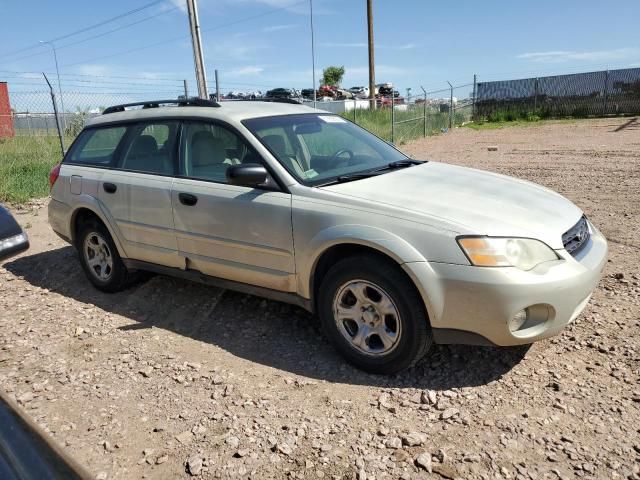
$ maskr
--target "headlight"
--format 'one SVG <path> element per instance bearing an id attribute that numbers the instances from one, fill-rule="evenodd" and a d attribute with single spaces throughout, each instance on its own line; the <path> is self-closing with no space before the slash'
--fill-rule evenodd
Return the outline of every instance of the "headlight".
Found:
<path id="1" fill-rule="evenodd" d="M 17 235 L 4 239 L 0 239 L 0 251 L 6 250 L 22 244 L 28 241 L 28 236 L 24 232 Z"/>
<path id="2" fill-rule="evenodd" d="M 460 246 L 470 261 L 474 266 L 495 267 L 512 266 L 527 271 L 544 262 L 556 260 L 560 258 L 552 249 L 542 242 L 533 239 L 519 238 L 473 237 L 462 237 L 457 239 Z"/>

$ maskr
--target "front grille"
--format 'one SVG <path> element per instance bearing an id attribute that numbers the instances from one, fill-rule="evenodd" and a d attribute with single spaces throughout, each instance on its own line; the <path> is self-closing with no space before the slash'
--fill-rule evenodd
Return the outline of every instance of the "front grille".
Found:
<path id="1" fill-rule="evenodd" d="M 590 237 L 590 232 L 586 217 L 582 215 L 582 218 L 570 229 L 562 235 L 562 239 L 564 247 L 569 254 L 574 255 L 578 253 L 587 243 Z"/>

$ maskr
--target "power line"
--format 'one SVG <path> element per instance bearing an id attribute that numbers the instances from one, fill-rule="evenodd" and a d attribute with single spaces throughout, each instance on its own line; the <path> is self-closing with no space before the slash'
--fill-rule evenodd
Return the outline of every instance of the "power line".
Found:
<path id="1" fill-rule="evenodd" d="M 158 4 L 164 2 L 164 0 L 156 0 L 142 6 L 102 21 L 92 25 L 52 39 L 47 40 L 47 42 L 54 42 L 62 40 L 104 25 L 125 17 L 134 14 Z M 40 43 L 16 50 L 12 52 L 8 52 L 0 55 L 0 57 L 4 57 L 39 47 Z"/>
<path id="2" fill-rule="evenodd" d="M 155 43 L 126 50 L 112 54 L 86 59 L 81 61 L 63 65 L 61 66 L 66 67 L 73 66 L 104 59 L 128 54 L 173 42 L 189 37 L 189 34 L 187 34 L 160 41 Z M 262 13 L 246 17 L 230 22 L 203 29 L 201 29 L 201 32 L 213 31 L 225 28 L 244 22 L 269 15 L 307 2 L 306 0 L 302 0 L 283 7 L 272 9 Z"/>
<path id="3" fill-rule="evenodd" d="M 144 17 L 138 20 L 92 36 L 73 42 L 67 43 L 56 47 L 57 50 L 63 49 L 105 36 L 110 34 L 139 24 L 169 13 L 178 9 L 178 6 L 171 8 L 150 16 Z M 5 60 L 6 61 L 18 62 L 31 57 L 49 54 L 48 50 L 29 54 L 21 57 Z"/>
<path id="4" fill-rule="evenodd" d="M 184 80 L 177 78 L 173 79 L 167 78 L 142 76 L 128 75 L 130 76 L 104 75 L 83 74 L 75 73 L 61 73 L 61 77 L 77 77 L 100 78 L 140 79 L 141 80 L 153 82 L 155 81 L 160 82 L 160 81 L 167 82 L 181 82 Z M 20 71 L 0 70 L 0 74 L 6 73 L 13 74 L 31 74 L 38 75 L 39 79 L 41 76 L 41 72 L 31 71 Z M 55 73 L 45 72 L 45 73 L 53 75 Z M 27 79 L 30 77 L 18 77 Z M 4 75 L 5 77 L 9 77 L 9 75 Z"/>

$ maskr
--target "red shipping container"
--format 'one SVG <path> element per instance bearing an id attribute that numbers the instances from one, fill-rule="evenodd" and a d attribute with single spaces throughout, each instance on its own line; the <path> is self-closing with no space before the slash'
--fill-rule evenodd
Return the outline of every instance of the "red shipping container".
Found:
<path id="1" fill-rule="evenodd" d="M 8 86 L 6 82 L 0 82 L 0 138 L 9 138 L 14 136 L 13 118 L 8 93 Z"/>

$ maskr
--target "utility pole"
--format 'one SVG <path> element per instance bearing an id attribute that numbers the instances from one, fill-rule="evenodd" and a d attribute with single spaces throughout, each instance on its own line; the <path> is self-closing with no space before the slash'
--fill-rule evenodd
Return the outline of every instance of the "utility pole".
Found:
<path id="1" fill-rule="evenodd" d="M 373 0 L 367 0 L 367 11 L 368 33 L 368 50 L 369 72 L 369 87 L 370 109 L 376 109 L 375 84 L 374 52 L 373 23 Z"/>
<path id="2" fill-rule="evenodd" d="M 197 0 L 186 0 L 193 49 L 196 79 L 198 90 L 198 96 L 203 99 L 208 99 L 205 67 L 204 64 L 200 32 L 200 28 L 197 7 Z"/>
<path id="3" fill-rule="evenodd" d="M 311 40 L 311 47 L 312 65 L 313 87 L 313 107 L 316 108 L 317 96 L 316 90 L 315 65 L 315 58 L 314 37 L 313 14 L 313 0 L 309 0 L 310 6 L 310 18 Z"/>

